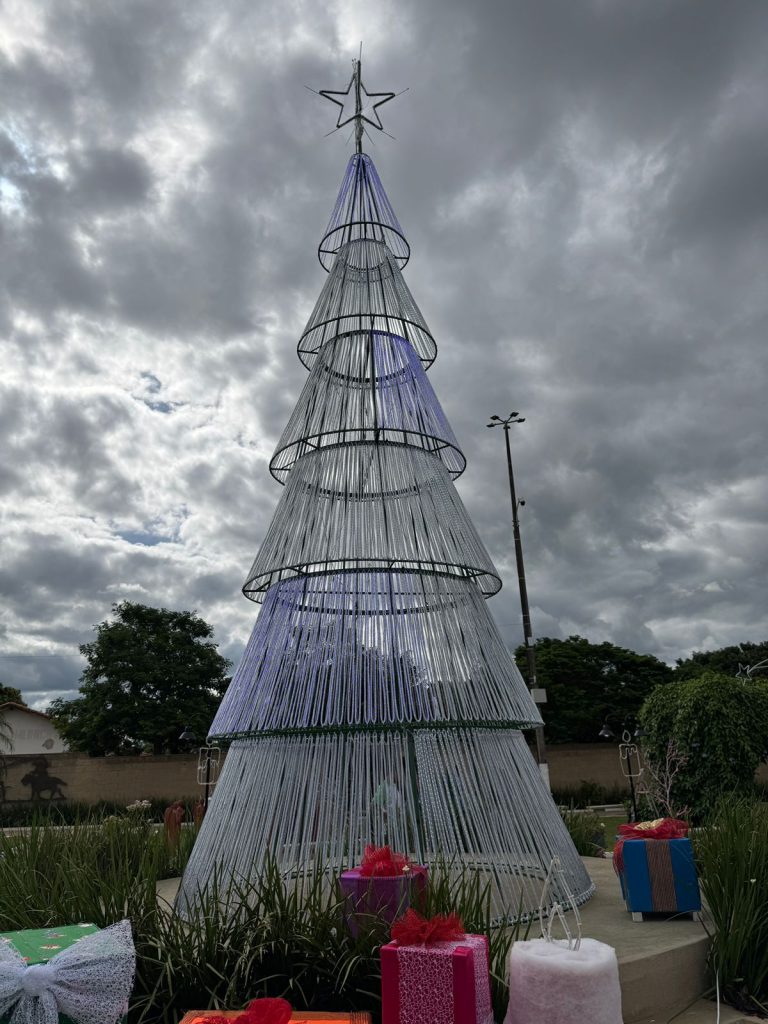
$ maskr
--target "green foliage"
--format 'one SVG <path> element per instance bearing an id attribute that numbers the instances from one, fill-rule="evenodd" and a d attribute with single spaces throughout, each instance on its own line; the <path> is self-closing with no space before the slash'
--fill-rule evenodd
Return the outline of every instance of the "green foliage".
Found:
<path id="1" fill-rule="evenodd" d="M 609 714 L 621 719 L 631 714 L 637 714 L 643 701 L 655 687 L 668 682 L 672 676 L 672 670 L 652 655 L 641 655 L 606 642 L 594 644 L 579 636 L 572 636 L 567 639 L 539 638 L 535 643 L 538 685 L 547 689 L 547 703 L 543 709 L 547 743 L 596 742 L 603 722 Z M 525 647 L 520 645 L 515 654 L 518 665 L 525 675 L 526 669 Z"/>
<path id="2" fill-rule="evenodd" d="M 600 857 L 604 856 L 606 837 L 604 824 L 599 814 L 570 807 L 571 808 L 561 808 L 561 814 L 578 853 L 582 857 L 587 856 Z"/>
<path id="3" fill-rule="evenodd" d="M 616 804 L 621 805 L 627 800 L 629 793 L 628 786 L 605 786 L 590 780 L 581 780 L 578 786 L 559 789 L 552 789 L 552 797 L 557 805 L 577 808 L 584 808 L 594 805 L 609 805 Z"/>
<path id="4" fill-rule="evenodd" d="M 103 927 L 127 916 L 136 924 L 155 913 L 155 887 L 157 879 L 176 875 L 183 869 L 194 841 L 193 829 L 184 830 L 178 849 L 168 849 L 163 831 L 134 815 L 126 814 L 120 818 L 81 823 L 67 828 L 38 826 L 0 835 L 0 931 L 88 921 Z"/>
<path id="5" fill-rule="evenodd" d="M 162 834 L 127 814 L 119 819 L 65 829 L 39 826 L 12 836 L 0 834 L 0 930 L 40 927 L 86 920 L 105 926 L 127 915 L 132 921 L 138 957 L 136 981 L 129 1017 L 131 1024 L 176 1024 L 187 1009 L 238 1007 L 256 996 L 285 996 L 298 1008 L 380 1010 L 380 946 L 388 937 L 386 927 L 374 920 L 367 921 L 355 939 L 346 928 L 335 878 L 319 870 L 301 891 L 270 862 L 259 875 L 228 888 L 215 885 L 184 921 L 155 899 L 156 883 L 162 875 L 183 870 L 192 836 L 186 832 L 177 858 L 167 849 Z M 506 1007 L 505 962 L 510 942 L 529 933 L 526 924 L 507 929 L 492 927 L 488 889 L 481 886 L 475 873 L 443 862 L 432 870 L 427 892 L 426 913 L 458 911 L 468 931 L 489 935 L 493 1001 L 497 1019 L 501 1019 Z"/>
<path id="6" fill-rule="evenodd" d="M 641 719 L 645 734 L 642 740 L 645 757 L 657 765 L 664 761 L 670 741 L 685 759 L 685 766 L 675 777 L 671 795 L 675 803 L 689 808 L 693 820 L 699 821 L 712 811 L 723 795 L 748 795 L 755 791 L 754 773 L 766 755 L 768 744 L 768 680 L 757 677 L 748 679 L 713 673 L 706 673 L 698 678 L 687 680 L 656 690 L 643 705 Z"/>
<path id="7" fill-rule="evenodd" d="M 26 707 L 26 702 L 24 701 L 20 690 L 15 687 L 0 683 L 0 706 L 6 703 L 15 703 Z"/>
<path id="8" fill-rule="evenodd" d="M 743 1012 L 765 1015 L 768 1010 L 768 804 L 750 800 L 724 800 L 703 829 L 694 830 L 692 836 L 702 891 L 714 927 L 710 952 L 710 964 L 713 986 L 716 972 L 723 998 Z"/>
<path id="9" fill-rule="evenodd" d="M 697 678 L 707 671 L 735 676 L 741 666 L 751 666 L 768 659 L 768 641 L 760 643 L 744 643 L 710 651 L 694 652 L 688 659 L 678 659 L 674 671 L 675 679 Z"/>
<path id="10" fill-rule="evenodd" d="M 72 701 L 54 700 L 49 710 L 70 748 L 95 755 L 136 752 L 148 743 L 156 754 L 178 751 L 178 737 L 187 726 L 203 739 L 228 683 L 226 672 L 229 664 L 218 652 L 210 625 L 190 611 L 176 612 L 128 602 L 113 606 L 115 621 L 104 621 L 96 627 L 97 638 L 79 649 L 89 662 L 81 678 L 80 697 Z"/>
<path id="11" fill-rule="evenodd" d="M 92 804 L 68 800 L 30 803 L 10 803 L 0 806 L 0 828 L 39 825 L 66 825 L 98 822 L 109 816 L 120 816 L 126 814 L 126 802 L 122 802 L 102 800 Z M 149 822 L 162 823 L 165 810 L 172 801 L 166 798 L 152 798 L 145 816 Z M 192 810 L 197 798 L 189 795 L 184 801 L 186 813 L 185 821 L 192 821 Z"/>

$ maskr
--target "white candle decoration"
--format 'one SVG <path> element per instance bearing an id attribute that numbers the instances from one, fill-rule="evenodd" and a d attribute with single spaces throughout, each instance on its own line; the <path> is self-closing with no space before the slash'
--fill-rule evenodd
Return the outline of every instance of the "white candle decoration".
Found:
<path id="1" fill-rule="evenodd" d="M 615 950 L 610 946 L 590 938 L 582 938 L 578 949 L 570 948 L 567 940 L 549 941 L 542 939 L 515 942 L 510 952 L 508 966 L 510 997 L 505 1024 L 622 1024 L 621 1003 L 618 968 Z"/>

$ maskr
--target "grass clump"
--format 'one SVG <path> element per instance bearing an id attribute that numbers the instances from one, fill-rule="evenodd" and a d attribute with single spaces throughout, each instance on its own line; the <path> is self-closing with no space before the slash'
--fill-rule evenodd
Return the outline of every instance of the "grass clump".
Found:
<path id="1" fill-rule="evenodd" d="M 42 801 L 23 803 L 0 803 L 0 828 L 19 827 L 44 824 L 59 825 L 70 825 L 102 819 L 111 816 L 124 816 L 127 809 L 125 802 L 109 801 L 104 800 L 93 803 L 87 803 L 75 801 Z M 166 798 L 151 798 L 146 801 L 148 805 L 143 815 L 146 819 L 161 824 L 166 807 L 173 801 Z M 193 807 L 196 801 L 194 797 L 188 797 L 182 801 L 185 806 L 186 821 L 191 821 L 193 817 Z"/>
<path id="2" fill-rule="evenodd" d="M 149 822 L 127 816 L 108 820 L 85 821 L 65 829 L 46 825 L 31 827 L 15 834 L 0 834 L 0 930 L 4 931 L 90 921 L 103 928 L 127 916 L 140 921 L 154 910 L 156 881 L 161 878 L 175 876 L 183 869 L 194 841 L 192 829 L 182 831 L 177 845 L 168 845 L 162 831 L 154 830 Z"/>
<path id="3" fill-rule="evenodd" d="M 711 935 L 710 964 L 713 980 L 717 978 L 722 998 L 743 1012 L 768 1014 L 768 804 L 748 799 L 731 799 L 721 803 L 704 828 L 695 830 L 692 835 L 701 888 L 714 928 Z"/>
<path id="4" fill-rule="evenodd" d="M 610 805 L 615 804 L 622 805 L 628 800 L 629 794 L 627 786 L 604 786 L 591 780 L 581 780 L 578 786 L 560 789 L 552 788 L 552 797 L 558 805 L 579 808 L 585 808 L 595 805 Z"/>
<path id="5" fill-rule="evenodd" d="M 603 857 L 605 852 L 606 838 L 605 823 L 598 814 L 573 807 L 561 808 L 561 815 L 568 830 L 577 852 L 581 856 Z"/>
<path id="6" fill-rule="evenodd" d="M 42 824 L 13 835 L 0 835 L 0 931 L 91 921 L 102 928 L 129 916 L 137 949 L 137 974 L 129 1016 L 130 1024 L 176 1024 L 188 1009 L 239 1008 L 258 996 L 283 996 L 297 1009 L 369 1010 L 377 1019 L 380 1013 L 380 945 L 388 940 L 388 928 L 375 918 L 365 922 L 355 938 L 345 924 L 342 901 L 335 876 L 319 869 L 300 889 L 271 862 L 251 878 L 226 886 L 214 883 L 183 920 L 155 898 L 158 879 L 182 872 L 195 837 L 192 830 L 182 830 L 177 848 L 147 821 L 128 815 L 119 818 L 79 823 L 68 830 Z M 506 1008 L 505 959 L 512 940 L 527 935 L 528 926 L 500 930 L 491 919 L 490 891 L 474 872 L 444 863 L 432 867 L 424 907 L 426 914 L 459 912 L 467 931 L 489 935 L 494 1012 L 500 1020 Z"/>

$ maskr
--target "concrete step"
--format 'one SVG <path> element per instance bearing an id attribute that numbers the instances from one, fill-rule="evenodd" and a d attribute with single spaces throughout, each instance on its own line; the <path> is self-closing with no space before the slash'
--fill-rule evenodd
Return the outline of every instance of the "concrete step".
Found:
<path id="1" fill-rule="evenodd" d="M 667 1018 L 649 1018 L 636 1024 L 718 1024 L 718 1015 L 716 1002 L 706 1000 L 698 1000 L 695 1004 L 671 1020 Z M 719 1024 L 758 1024 L 760 1018 L 745 1016 L 731 1007 L 721 1004 L 720 1009 Z"/>

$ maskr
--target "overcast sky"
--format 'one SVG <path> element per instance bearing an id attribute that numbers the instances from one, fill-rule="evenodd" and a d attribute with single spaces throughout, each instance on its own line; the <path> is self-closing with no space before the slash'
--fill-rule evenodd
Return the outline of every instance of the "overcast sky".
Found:
<path id="1" fill-rule="evenodd" d="M 268 472 L 268 459 L 306 378 L 294 347 L 326 276 L 315 255 L 352 147 L 344 131 L 327 138 L 336 109 L 304 88 L 345 88 L 360 39 L 368 90 L 410 90 L 381 110 L 388 137 L 368 148 L 412 246 L 406 278 L 440 348 L 429 375 L 470 463 L 456 485 L 506 583 L 490 607 L 511 646 L 521 638 L 502 433 L 485 429 L 489 414 L 519 410 L 527 419 L 512 435 L 535 634 L 609 640 L 671 661 L 692 651 L 767 637 L 766 351 L 768 297 L 768 4 L 763 0 L 479 0 L 342 0 L 338 2 L 135 0 L 0 0 L 0 439 L 0 679 L 19 686 L 37 707 L 76 688 L 81 665 L 76 649 L 120 599 L 196 610 L 213 624 L 224 653 L 237 660 L 258 611 L 239 591 L 282 490 Z"/>

